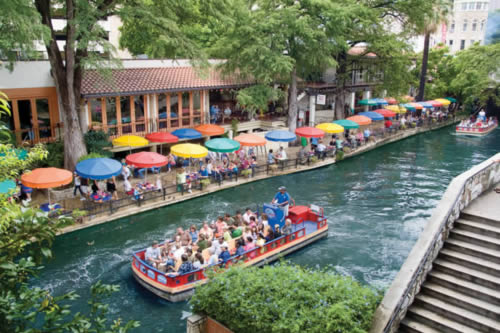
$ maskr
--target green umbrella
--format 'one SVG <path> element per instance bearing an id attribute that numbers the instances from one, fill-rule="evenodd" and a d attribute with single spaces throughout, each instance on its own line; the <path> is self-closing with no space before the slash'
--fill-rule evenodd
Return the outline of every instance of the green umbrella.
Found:
<path id="1" fill-rule="evenodd" d="M 453 103 L 456 103 L 457 101 L 455 98 L 451 97 L 446 97 L 443 99 L 446 99 Z"/>
<path id="2" fill-rule="evenodd" d="M 346 129 L 355 129 L 359 128 L 359 124 L 356 123 L 356 122 L 346 119 L 343 119 L 339 120 L 333 121 L 333 123 L 337 124 L 345 128 Z"/>
<path id="3" fill-rule="evenodd" d="M 11 190 L 16 188 L 16 184 L 14 181 L 10 180 L 6 180 L 1 182 L 0 183 L 0 192 L 1 194 L 5 194 L 9 192 Z"/>
<path id="4" fill-rule="evenodd" d="M 358 102 L 359 106 L 360 105 L 375 106 L 379 104 L 375 99 L 363 99 Z"/>
<path id="5" fill-rule="evenodd" d="M 218 152 L 222 153 L 227 152 L 233 152 L 239 149 L 240 149 L 240 143 L 234 140 L 229 139 L 225 138 L 215 138 L 217 139 L 212 139 L 205 142 L 205 145 L 207 149 L 214 152 Z"/>

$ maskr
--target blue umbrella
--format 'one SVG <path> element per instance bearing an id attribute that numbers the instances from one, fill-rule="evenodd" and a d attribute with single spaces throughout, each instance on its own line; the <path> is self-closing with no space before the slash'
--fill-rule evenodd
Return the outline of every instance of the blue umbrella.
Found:
<path id="1" fill-rule="evenodd" d="M 16 183 L 12 180 L 7 180 L 0 182 L 0 192 L 1 194 L 5 194 L 9 192 L 11 190 L 16 188 Z"/>
<path id="2" fill-rule="evenodd" d="M 180 139 L 194 139 L 201 138 L 202 136 L 202 134 L 198 131 L 194 129 L 188 128 L 180 128 L 182 129 L 178 129 L 172 132 L 172 134 L 176 136 Z"/>
<path id="3" fill-rule="evenodd" d="M 375 112 L 369 111 L 365 112 L 362 112 L 357 115 L 360 115 L 365 116 L 369 118 L 373 121 L 385 120 L 384 119 L 384 117 L 380 114 Z"/>
<path id="4" fill-rule="evenodd" d="M 281 130 L 277 130 L 269 132 L 265 135 L 266 139 L 270 141 L 281 142 L 290 142 L 296 140 L 296 135 L 293 133 L 289 131 Z"/>
<path id="5" fill-rule="evenodd" d="M 385 99 L 379 98 L 377 98 L 375 99 L 378 105 L 388 105 L 388 103 Z"/>
<path id="6" fill-rule="evenodd" d="M 84 178 L 92 179 L 97 180 L 107 179 L 120 174 L 122 169 L 121 163 L 115 160 L 108 158 L 92 158 L 79 162 L 76 166 L 76 173 L 80 176 Z"/>
<path id="7" fill-rule="evenodd" d="M 433 105 L 427 102 L 416 102 L 421 105 L 425 108 L 432 108 L 433 106 Z"/>

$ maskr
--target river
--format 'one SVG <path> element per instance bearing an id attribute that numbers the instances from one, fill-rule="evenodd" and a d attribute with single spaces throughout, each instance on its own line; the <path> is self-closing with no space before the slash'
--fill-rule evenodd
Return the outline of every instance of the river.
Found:
<path id="1" fill-rule="evenodd" d="M 132 277 L 130 265 L 133 251 L 147 247 L 154 240 L 162 240 L 178 226 L 200 225 L 201 220 L 210 220 L 226 212 L 233 213 L 237 210 L 271 199 L 279 186 L 285 185 L 298 204 L 314 203 L 323 207 L 329 222 L 329 236 L 287 257 L 293 263 L 313 267 L 324 267 L 329 265 L 340 273 L 352 276 L 363 283 L 379 287 L 388 287 L 400 268 L 452 178 L 500 151 L 500 129 L 482 139 L 455 136 L 453 126 L 442 129 L 409 138 L 324 168 L 260 181 L 215 193 L 202 197 L 57 237 L 53 250 L 54 256 L 34 283 L 57 294 L 74 291 L 82 296 L 74 304 L 74 310 L 85 312 L 90 286 L 97 281 L 120 285 L 120 290 L 109 299 L 112 316 L 140 320 L 141 326 L 136 332 L 185 332 L 185 317 L 191 313 L 188 302 L 170 303 L 151 294 L 136 283 Z"/>

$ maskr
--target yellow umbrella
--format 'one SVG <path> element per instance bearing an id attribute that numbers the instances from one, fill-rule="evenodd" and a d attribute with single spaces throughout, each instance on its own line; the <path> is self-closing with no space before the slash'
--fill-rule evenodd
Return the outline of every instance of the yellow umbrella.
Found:
<path id="1" fill-rule="evenodd" d="M 337 124 L 331 123 L 322 123 L 318 125 L 317 124 L 316 128 L 320 129 L 327 133 L 333 134 L 336 133 L 340 133 L 344 132 L 344 127 L 341 126 Z"/>
<path id="2" fill-rule="evenodd" d="M 171 147 L 171 153 L 177 156 L 187 158 L 200 158 L 205 156 L 208 154 L 208 150 L 204 147 L 198 144 L 185 143 L 183 144 L 178 144 Z"/>
<path id="3" fill-rule="evenodd" d="M 146 139 L 142 137 L 131 135 L 125 135 L 120 137 L 113 140 L 112 142 L 114 146 L 138 147 L 148 145 L 149 141 Z"/>
<path id="4" fill-rule="evenodd" d="M 404 106 L 392 105 L 387 105 L 389 106 L 385 106 L 384 108 L 394 112 L 396 113 L 403 114 L 407 112 L 406 108 L 402 107 Z"/>
<path id="5" fill-rule="evenodd" d="M 435 99 L 435 101 L 440 102 L 443 106 L 447 106 L 451 104 L 451 102 L 449 100 L 441 98 L 437 98 L 439 99 Z"/>

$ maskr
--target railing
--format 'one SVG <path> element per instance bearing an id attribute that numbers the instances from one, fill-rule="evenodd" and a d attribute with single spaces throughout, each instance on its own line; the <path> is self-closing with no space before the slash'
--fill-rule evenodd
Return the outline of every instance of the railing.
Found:
<path id="1" fill-rule="evenodd" d="M 432 268 L 432 264 L 439 253 L 462 209 L 466 207 L 473 200 L 500 181 L 500 163 L 493 162 L 500 160 L 500 153 L 469 170 L 453 179 L 427 224 L 395 279 L 385 295 L 375 314 L 371 333 L 391 333 L 396 331 L 418 292 L 428 273 Z"/>
<path id="2" fill-rule="evenodd" d="M 18 146 L 23 144 L 32 145 L 38 143 L 46 143 L 53 142 L 59 140 L 63 138 L 63 123 L 57 123 L 46 126 L 40 126 L 22 129 L 14 130 L 10 131 L 13 135 Z"/>
<path id="3" fill-rule="evenodd" d="M 195 282 L 206 278 L 204 273 L 206 269 L 226 268 L 231 266 L 231 265 L 256 259 L 265 255 L 270 252 L 278 249 L 290 243 L 300 239 L 306 236 L 305 227 L 303 227 L 287 235 L 285 235 L 268 242 L 261 247 L 257 247 L 246 252 L 238 256 L 232 256 L 228 261 L 202 268 L 196 271 L 189 272 L 185 274 L 177 276 L 169 276 L 168 273 L 162 272 L 155 268 L 149 265 L 136 254 L 133 257 L 133 264 L 144 276 L 167 287 L 177 287 Z M 321 229 L 326 225 L 323 222 Z M 138 253 L 145 252 L 143 251 L 138 251 Z M 318 225 L 322 223 L 319 221 Z"/>

